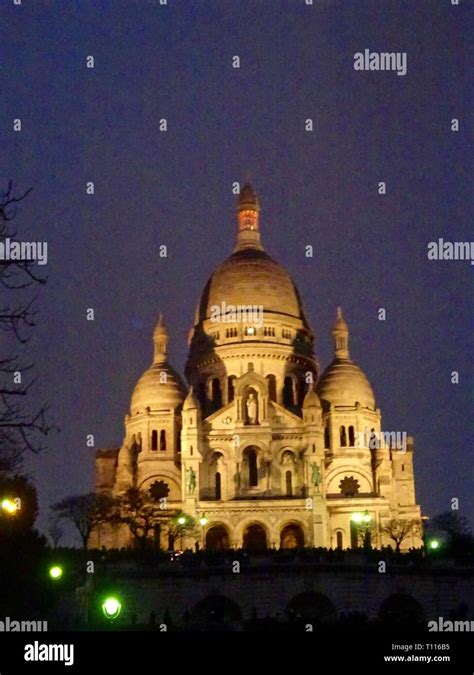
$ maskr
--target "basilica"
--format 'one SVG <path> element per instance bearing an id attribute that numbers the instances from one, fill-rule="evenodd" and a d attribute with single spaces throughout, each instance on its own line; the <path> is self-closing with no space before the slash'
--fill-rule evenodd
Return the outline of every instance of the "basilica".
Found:
<path id="1" fill-rule="evenodd" d="M 415 498 L 413 466 L 413 439 L 409 435 L 403 448 L 384 441 L 381 413 L 366 375 L 351 358 L 348 326 L 341 309 L 337 308 L 333 327 L 334 359 L 321 374 L 314 350 L 314 336 L 298 292 L 288 272 L 266 252 L 261 240 L 259 199 L 250 183 L 243 186 L 237 200 L 237 234 L 233 252 L 212 274 L 200 296 L 188 340 L 189 350 L 185 371 L 187 386 L 167 358 L 169 335 L 161 315 L 153 333 L 153 361 L 137 382 L 125 420 L 125 434 L 121 448 L 96 451 L 96 491 L 117 496 L 131 488 L 163 495 L 167 510 L 189 514 L 200 524 L 196 532 L 187 535 L 183 547 L 203 546 L 210 549 L 243 548 L 251 549 L 308 547 L 347 548 L 369 543 L 373 547 L 393 545 L 389 529 L 411 523 L 400 549 L 421 546 L 421 514 Z M 131 542 L 127 528 L 98 527 L 93 534 L 93 545 L 109 547 L 129 546 Z"/>

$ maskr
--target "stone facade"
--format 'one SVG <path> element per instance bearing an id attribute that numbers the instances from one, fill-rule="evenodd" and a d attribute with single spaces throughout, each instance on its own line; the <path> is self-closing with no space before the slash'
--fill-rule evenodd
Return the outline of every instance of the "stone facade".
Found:
<path id="1" fill-rule="evenodd" d="M 213 548 L 322 546 L 347 548 L 370 540 L 371 546 L 395 545 L 384 531 L 389 521 L 421 523 L 420 509 L 415 500 L 413 465 L 413 438 L 384 437 L 380 416 L 369 381 L 349 354 L 349 330 L 339 308 L 333 330 L 335 358 L 321 376 L 314 354 L 314 338 L 297 290 L 287 272 L 265 252 L 260 240 L 258 200 L 250 184 L 242 188 L 237 205 L 237 243 L 231 256 L 213 273 L 200 298 L 189 338 L 189 355 L 185 370 L 189 391 L 167 360 L 168 333 L 161 317 L 154 331 L 154 361 L 138 382 L 132 396 L 130 414 L 125 417 L 125 437 L 121 449 L 97 451 L 97 490 L 118 494 L 133 486 L 145 491 L 161 480 L 168 488 L 167 508 L 206 518 L 197 543 Z M 94 533 L 91 544 L 107 547 L 129 545 L 127 530 L 102 528 Z M 402 549 L 421 545 L 420 531 L 414 528 L 401 544 Z M 194 547 L 196 536 L 187 538 L 183 545 Z"/>

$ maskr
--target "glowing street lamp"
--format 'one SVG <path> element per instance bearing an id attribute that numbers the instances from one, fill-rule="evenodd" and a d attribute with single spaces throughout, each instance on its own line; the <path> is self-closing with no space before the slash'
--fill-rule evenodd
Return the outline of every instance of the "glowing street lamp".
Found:
<path id="1" fill-rule="evenodd" d="M 357 523 L 361 523 L 363 520 L 363 515 L 360 513 L 353 513 L 351 516 L 351 518 L 352 522 Z"/>
<path id="2" fill-rule="evenodd" d="M 57 580 L 61 578 L 63 574 L 63 570 L 61 566 L 57 565 L 54 565 L 50 567 L 49 572 L 50 579 Z"/>
<path id="3" fill-rule="evenodd" d="M 102 604 L 102 610 L 104 615 L 106 619 L 112 620 L 116 619 L 120 614 L 122 609 L 122 605 L 119 599 L 113 596 L 108 596 L 110 597 L 105 598 Z"/>
<path id="4" fill-rule="evenodd" d="M 440 547 L 440 543 L 439 540 L 435 539 L 433 539 L 428 542 L 428 547 L 432 550 L 436 550 Z"/>
<path id="5" fill-rule="evenodd" d="M 200 525 L 204 527 L 207 524 L 208 520 L 204 513 L 200 518 L 199 521 Z"/>
<path id="6" fill-rule="evenodd" d="M 13 500 L 8 498 L 4 498 L 1 503 L 1 507 L 4 512 L 9 515 L 14 515 L 18 512 L 18 507 L 15 501 Z"/>
<path id="7" fill-rule="evenodd" d="M 186 518 L 184 516 L 180 516 L 177 521 L 179 525 L 184 525 L 186 522 Z"/>

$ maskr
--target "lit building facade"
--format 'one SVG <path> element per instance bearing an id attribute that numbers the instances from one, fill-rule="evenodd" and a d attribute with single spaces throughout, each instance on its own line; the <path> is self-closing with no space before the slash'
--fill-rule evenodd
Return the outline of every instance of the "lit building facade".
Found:
<path id="1" fill-rule="evenodd" d="M 366 376 L 350 357 L 348 326 L 339 308 L 333 329 L 334 359 L 321 375 L 314 353 L 314 337 L 298 292 L 287 271 L 264 251 L 260 236 L 258 199 L 251 185 L 243 186 L 237 202 L 237 242 L 231 255 L 213 272 L 200 297 L 189 337 L 189 354 L 185 369 L 188 387 L 167 360 L 168 333 L 161 316 L 154 332 L 154 359 L 133 390 L 130 412 L 125 419 L 125 436 L 121 448 L 96 452 L 96 490 L 119 494 L 132 487 L 149 492 L 154 486 L 166 494 L 166 507 L 206 520 L 199 535 L 188 536 L 183 544 L 194 549 L 196 541 L 210 548 L 318 547 L 347 548 L 370 540 L 371 546 L 394 545 L 385 530 L 391 521 L 421 523 L 421 514 L 415 498 L 413 466 L 413 441 L 410 436 L 399 450 L 382 432 L 381 414 Z M 93 534 L 92 545 L 115 547 L 130 545 L 127 529 L 102 527 Z M 421 546 L 420 533 L 414 527 L 402 542 L 401 549 Z"/>

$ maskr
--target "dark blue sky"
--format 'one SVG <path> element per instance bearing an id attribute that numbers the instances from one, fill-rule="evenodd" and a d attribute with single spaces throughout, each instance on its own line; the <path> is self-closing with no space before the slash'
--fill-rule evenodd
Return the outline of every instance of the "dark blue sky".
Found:
<path id="1" fill-rule="evenodd" d="M 151 333 L 159 311 L 164 311 L 171 334 L 171 361 L 182 371 L 186 355 L 186 339 L 200 292 L 213 268 L 231 252 L 235 234 L 233 183 L 249 171 L 262 203 L 261 223 L 265 248 L 291 271 L 317 337 L 317 355 L 324 368 L 332 357 L 331 330 L 336 305 L 342 304 L 351 330 L 351 352 L 373 384 L 385 429 L 406 430 L 415 436 L 416 492 L 425 515 L 448 510 L 452 496 L 460 499 L 461 512 L 473 520 L 472 471 L 473 436 L 469 416 L 472 404 L 472 266 L 466 261 L 427 261 L 427 242 L 434 240 L 469 241 L 472 206 L 469 189 L 467 27 L 472 19 L 467 2 L 345 1 L 316 0 L 312 8 L 302 1 L 171 0 L 163 7 L 157 1 L 24 1 L 21 6 L 2 0 L 0 30 L 2 48 L 1 185 L 11 178 L 19 190 L 34 187 L 17 220 L 22 239 L 49 242 L 48 285 L 40 292 L 38 325 L 26 354 L 37 363 L 36 402 L 50 401 L 50 416 L 61 428 L 45 453 L 29 462 L 41 493 L 44 523 L 49 502 L 91 489 L 94 452 L 85 445 L 86 434 L 94 433 L 97 447 L 120 444 L 133 385 L 151 360 Z M 392 72 L 354 71 L 354 52 L 366 50 L 408 52 L 408 73 L 403 78 Z M 84 184 L 94 180 L 96 195 L 87 197 Z M 377 182 L 387 181 L 387 196 L 378 195 Z M 94 307 L 96 322 L 86 322 L 86 308 Z M 306 117 L 315 121 L 312 134 L 303 130 Z M 460 132 L 450 131 L 451 118 L 460 118 Z M 14 118 L 22 118 L 23 131 L 12 132 Z M 169 258 L 159 258 L 159 245 L 168 245 Z M 168 132 L 159 133 L 159 119 L 167 118 Z M 94 55 L 95 69 L 85 68 L 86 56 Z M 451 371 L 460 371 L 460 384 L 451 384 Z M 308 243 L 315 248 L 312 260 L 303 255 Z M 241 58 L 241 69 L 231 68 L 234 54 Z M 387 310 L 387 321 L 378 321 L 378 308 Z"/>

